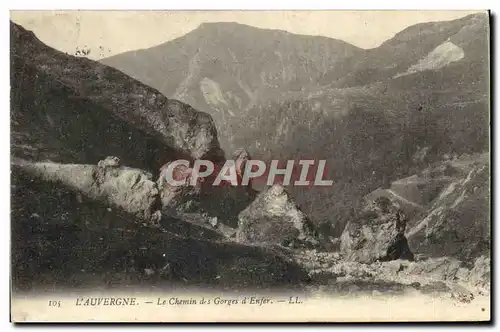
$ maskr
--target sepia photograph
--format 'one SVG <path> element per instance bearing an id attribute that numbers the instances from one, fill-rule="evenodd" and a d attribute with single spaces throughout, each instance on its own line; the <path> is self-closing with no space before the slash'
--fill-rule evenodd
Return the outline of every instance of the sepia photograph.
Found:
<path id="1" fill-rule="evenodd" d="M 491 279 L 490 12 L 455 10 L 178 11 L 140 10 L 10 10 L 10 318 L 13 323 L 46 322 L 248 322 L 357 322 L 491 322 Z"/>

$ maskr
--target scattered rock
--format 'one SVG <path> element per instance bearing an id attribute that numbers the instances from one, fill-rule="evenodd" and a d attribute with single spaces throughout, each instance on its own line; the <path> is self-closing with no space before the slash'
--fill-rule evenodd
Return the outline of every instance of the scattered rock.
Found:
<path id="1" fill-rule="evenodd" d="M 217 217 L 211 217 L 210 219 L 209 217 L 209 222 L 212 227 L 216 227 L 218 223 Z"/>
<path id="2" fill-rule="evenodd" d="M 439 258 L 433 258 L 423 261 L 417 263 L 407 264 L 404 273 L 407 275 L 420 275 L 426 278 L 431 278 L 435 280 L 440 280 L 450 282 L 458 280 L 458 276 L 462 263 L 454 258 L 444 257 Z"/>
<path id="3" fill-rule="evenodd" d="M 98 162 L 98 167 L 101 168 L 105 169 L 108 168 L 119 168 L 120 166 L 120 159 L 117 157 L 113 156 L 109 156 L 105 158 L 105 159 Z"/>
<path id="4" fill-rule="evenodd" d="M 468 290 L 464 287 L 457 284 L 453 284 L 451 288 L 451 292 L 450 297 L 462 303 L 471 303 L 474 298 L 474 294 Z"/>
<path id="5" fill-rule="evenodd" d="M 145 270 L 144 268 L 144 274 L 145 272 L 146 276 L 150 276 L 154 274 L 156 272 L 152 269 L 150 269 L 146 268 Z"/>

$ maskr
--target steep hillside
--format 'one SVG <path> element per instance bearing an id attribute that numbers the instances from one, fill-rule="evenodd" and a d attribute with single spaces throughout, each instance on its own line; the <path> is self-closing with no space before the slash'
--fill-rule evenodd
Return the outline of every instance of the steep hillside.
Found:
<path id="1" fill-rule="evenodd" d="M 178 101 L 168 99 L 156 90 L 128 77 L 119 71 L 88 59 L 68 55 L 44 45 L 30 32 L 11 22 L 11 90 L 12 102 L 11 115 L 13 156 L 35 160 L 50 160 L 68 162 L 95 162 L 109 155 L 120 155 L 129 165 L 156 170 L 167 161 L 179 156 L 194 158 L 205 156 L 216 158 L 221 155 L 215 127 L 210 116 Z"/>
<path id="2" fill-rule="evenodd" d="M 16 167 L 13 170 L 11 250 L 12 258 L 12 286 L 14 292 L 43 289 L 47 286 L 51 289 L 82 288 L 88 290 L 144 286 L 181 289 L 188 286 L 232 288 L 244 287 L 263 288 L 297 284 L 307 281 L 307 275 L 301 267 L 277 250 L 256 246 L 246 246 L 210 238 L 207 232 L 197 232 L 182 225 L 176 230 L 174 226 L 161 231 L 156 228 L 134 226 L 135 217 L 122 210 L 110 207 L 104 202 L 79 195 L 76 190 L 62 184 L 41 181 Z"/>
<path id="3" fill-rule="evenodd" d="M 457 257 L 463 260 L 468 261 L 481 255 L 490 256 L 491 234 L 490 198 L 491 192 L 489 159 L 486 154 L 479 158 L 473 158 L 451 161 L 447 169 L 449 180 L 439 193 L 437 197 L 430 201 L 429 208 L 425 214 L 417 215 L 414 221 L 414 225 L 409 232 L 408 236 L 410 245 L 424 255 L 435 257 L 444 255 Z M 439 175 L 433 174 L 435 181 L 439 181 Z"/>

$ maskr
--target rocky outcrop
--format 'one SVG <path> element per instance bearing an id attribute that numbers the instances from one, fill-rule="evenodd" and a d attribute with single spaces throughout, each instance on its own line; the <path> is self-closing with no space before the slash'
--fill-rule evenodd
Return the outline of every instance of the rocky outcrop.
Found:
<path id="1" fill-rule="evenodd" d="M 370 263 L 380 260 L 384 261 L 398 259 L 413 259 L 413 255 L 408 246 L 407 240 L 404 234 L 406 226 L 407 220 L 406 216 L 396 203 L 385 197 L 381 197 L 373 201 L 368 201 L 358 217 L 347 224 L 342 234 L 340 247 L 341 251 L 346 259 L 356 261 L 363 263 Z"/>
<path id="2" fill-rule="evenodd" d="M 193 159 L 206 159 L 216 161 L 224 160 L 224 153 L 220 147 L 217 135 L 217 131 L 213 119 L 209 114 L 195 110 L 194 108 L 177 100 L 169 99 L 161 114 L 165 119 L 166 127 L 162 133 L 164 140 L 182 151 L 187 151 Z"/>
<path id="3" fill-rule="evenodd" d="M 181 185 L 173 185 L 167 181 L 167 172 L 170 162 L 164 165 L 160 170 L 160 174 L 157 181 L 161 196 L 163 211 L 170 215 L 177 215 L 182 218 L 188 213 L 195 212 L 206 217 L 205 220 L 217 220 L 212 227 L 223 228 L 223 233 L 232 234 L 237 225 L 237 216 L 244 209 L 254 200 L 256 193 L 250 186 L 242 186 L 241 181 L 243 172 L 246 162 L 250 157 L 246 150 L 242 149 L 232 156 L 235 163 L 238 185 L 233 186 L 230 182 L 222 182 L 215 187 L 213 183 L 224 165 L 225 160 L 214 163 L 214 171 L 210 176 L 199 178 L 197 177 L 193 168 L 183 165 L 176 165 L 172 173 L 175 181 L 181 180 L 185 182 Z M 194 176 L 197 180 L 195 184 L 190 183 Z"/>
<path id="4" fill-rule="evenodd" d="M 310 245 L 317 244 L 313 236 L 313 229 L 312 225 L 305 214 L 301 211 L 285 189 L 280 185 L 274 185 L 266 191 L 260 193 L 254 201 L 244 210 L 239 214 L 238 219 L 237 241 L 245 243 L 269 243 L 287 246 Z"/>
<path id="5" fill-rule="evenodd" d="M 203 158 L 218 160 L 223 157 L 223 153 L 219 146 L 216 129 L 212 119 L 208 114 L 197 111 L 188 105 L 176 100 L 169 100 L 158 91 L 129 77 L 118 70 L 109 67 L 84 57 L 75 57 L 58 51 L 45 45 L 37 39 L 33 33 L 26 30 L 17 24 L 11 23 L 11 59 L 20 63 L 14 66 L 14 73 L 27 66 L 33 70 L 33 78 L 42 75 L 64 88 L 68 98 L 78 100 L 82 103 L 92 103 L 125 125 L 129 125 L 147 134 L 151 139 L 160 141 L 166 146 L 165 150 L 172 149 L 178 154 L 187 156 L 194 159 Z M 164 161 L 169 160 L 168 156 L 161 156 Z M 96 115 L 95 121 L 101 121 Z M 168 151 L 156 151 L 161 154 Z"/>
<path id="6" fill-rule="evenodd" d="M 117 157 L 108 157 L 97 165 L 60 164 L 52 163 L 27 163 L 19 160 L 14 166 L 34 177 L 50 183 L 59 183 L 90 199 L 100 201 L 112 208 L 117 208 L 138 219 L 136 221 L 154 225 L 158 224 L 161 219 L 161 213 L 158 206 L 159 194 L 157 186 L 150 178 L 150 174 L 140 170 L 128 168 L 121 168 L 120 162 Z"/>
<path id="7" fill-rule="evenodd" d="M 199 208 L 199 196 L 201 188 L 199 180 L 195 185 L 191 185 L 191 182 L 193 174 L 193 169 L 183 165 L 177 165 L 171 171 L 169 167 L 173 163 L 167 163 L 161 168 L 157 183 L 159 189 L 162 209 L 167 215 L 176 216 L 180 213 L 189 212 Z M 184 181 L 184 184 L 175 186 L 167 180 L 167 171 L 171 172 L 172 180 L 179 181 Z"/>

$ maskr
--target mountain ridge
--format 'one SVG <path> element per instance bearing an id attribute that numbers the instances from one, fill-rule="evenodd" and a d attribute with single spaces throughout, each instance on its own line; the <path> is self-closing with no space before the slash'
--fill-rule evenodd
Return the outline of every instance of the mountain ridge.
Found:
<path id="1" fill-rule="evenodd" d="M 326 219 L 346 219 L 353 199 L 367 194 L 385 183 L 410 175 L 413 169 L 412 156 L 424 147 L 429 148 L 428 160 L 440 159 L 443 154 L 481 152 L 487 147 L 488 135 L 488 39 L 488 16 L 480 13 L 449 21 L 422 23 L 406 28 L 379 46 L 368 50 L 358 48 L 343 50 L 345 44 L 333 43 L 338 47 L 329 54 L 327 46 L 317 45 L 301 54 L 301 43 L 290 33 L 286 40 L 281 33 L 268 32 L 267 39 L 256 38 L 267 31 L 246 26 L 236 39 L 230 30 L 214 23 L 203 28 L 213 32 L 205 34 L 200 30 L 163 46 L 171 51 L 156 52 L 158 48 L 123 57 L 116 56 L 103 62 L 116 67 L 146 83 L 160 88 L 165 81 L 155 81 L 155 76 L 165 70 L 164 63 L 177 59 L 183 60 L 172 63 L 181 76 L 168 83 L 174 87 L 161 89 L 167 96 L 177 92 L 180 99 L 211 114 L 217 127 L 221 146 L 228 153 L 242 147 L 247 148 L 253 157 L 264 159 L 294 159 L 304 156 L 326 159 L 330 170 L 329 179 L 334 179 L 336 185 L 328 190 L 293 188 L 293 194 L 306 213 L 319 222 Z M 340 216 L 326 209 L 322 212 L 316 207 L 325 200 L 334 201 L 339 195 L 343 199 Z M 203 49 L 196 58 L 183 51 L 190 47 Z M 189 36 L 198 35 L 200 43 L 191 44 L 186 41 Z M 275 45 L 295 51 L 276 53 Z M 313 37 L 303 45 L 315 45 Z M 411 68 L 413 72 L 399 76 Z M 240 45 L 238 53 L 233 45 Z M 239 37 L 253 32 L 251 36 Z"/>
<path id="2" fill-rule="evenodd" d="M 465 42 L 470 50 L 478 49 L 471 56 L 478 59 L 471 63 L 479 78 L 485 75 L 484 68 L 486 64 L 481 52 L 487 43 L 487 15 L 480 13 L 449 21 L 422 23 L 406 28 L 376 48 L 362 49 L 342 41 L 326 37 L 318 38 L 332 42 L 332 46 L 317 45 L 307 53 L 300 53 L 300 38 L 310 39 L 305 45 L 314 44 L 318 37 L 298 35 L 282 31 L 257 28 L 237 23 L 206 23 L 184 36 L 143 51 L 133 51 L 101 60 L 105 63 L 119 69 L 149 85 L 154 86 L 168 96 L 174 96 L 212 115 L 221 135 L 221 143 L 226 150 L 236 149 L 226 142 L 226 132 L 234 136 L 231 123 L 243 116 L 252 108 L 273 100 L 306 99 L 317 90 L 323 95 L 330 95 L 332 89 L 354 88 L 382 82 L 394 91 L 401 90 L 400 85 L 408 89 L 409 83 L 424 88 L 427 83 L 435 84 L 425 71 L 419 71 L 407 77 L 393 77 L 403 73 L 451 36 L 468 27 L 474 30 L 452 40 L 459 48 Z M 465 59 L 453 62 L 447 66 L 469 65 L 469 52 L 465 49 Z M 269 45 L 283 46 L 283 42 L 291 45 L 284 46 L 294 52 L 286 54 Z M 241 31 L 232 32 L 227 26 L 237 26 Z M 161 74 L 175 71 L 178 77 Z M 451 75 L 445 66 L 437 69 Z M 384 94 L 382 89 L 375 97 L 380 99 Z M 460 74 L 463 70 L 457 68 L 452 71 Z M 255 37 L 263 34 L 267 35 L 265 39 Z M 484 63 L 480 67 L 474 63 Z"/>
<path id="3" fill-rule="evenodd" d="M 102 63 L 112 66 L 149 85 L 154 86 L 167 96 L 177 98 L 195 107 L 209 112 L 214 118 L 220 133 L 228 130 L 223 125 L 232 114 L 244 112 L 270 96 L 280 94 L 283 86 L 293 85 L 298 79 L 313 82 L 322 75 L 340 59 L 361 50 L 357 47 L 341 41 L 325 37 L 313 37 L 296 35 L 278 30 L 261 29 L 239 24 L 233 29 L 233 23 L 210 23 L 202 26 L 179 38 L 143 51 L 134 51 L 101 60 Z"/>

